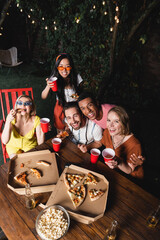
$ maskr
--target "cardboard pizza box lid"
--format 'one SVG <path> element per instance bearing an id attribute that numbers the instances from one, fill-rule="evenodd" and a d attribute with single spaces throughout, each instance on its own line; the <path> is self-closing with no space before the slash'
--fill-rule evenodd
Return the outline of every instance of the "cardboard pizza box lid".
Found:
<path id="1" fill-rule="evenodd" d="M 109 184 L 108 180 L 102 175 L 92 171 L 74 165 L 70 165 L 70 166 L 65 168 L 58 181 L 55 188 L 51 195 L 46 204 L 48 206 L 56 204 L 58 204 L 64 207 L 68 212 L 73 219 L 86 224 L 89 224 L 95 221 L 103 216 L 106 208 L 107 200 L 108 196 Z M 91 184 L 86 186 L 86 195 L 85 199 L 81 205 L 77 208 L 74 208 L 74 207 L 70 198 L 70 197 L 67 192 L 67 188 L 64 182 L 64 177 L 65 173 L 79 174 L 83 174 L 87 175 L 90 171 L 97 178 L 98 182 L 96 185 Z M 97 200 L 91 202 L 88 192 L 89 189 L 94 189 L 100 189 L 105 191 L 104 195 Z M 78 184 L 77 185 L 77 186 L 83 184 L 83 179 L 82 182 Z"/>
<path id="2" fill-rule="evenodd" d="M 25 194 L 25 189 L 24 185 L 17 183 L 17 182 L 14 178 L 16 175 L 22 172 L 26 172 L 27 174 L 27 180 L 31 185 L 32 192 L 35 193 L 49 192 L 53 190 L 59 178 L 59 176 L 56 159 L 55 154 L 56 153 L 52 153 L 48 150 L 41 150 L 43 151 L 38 151 L 19 154 L 17 156 L 15 159 L 11 159 L 9 163 L 9 167 L 8 178 L 7 186 L 12 190 L 21 195 L 21 194 Z M 39 170 L 41 172 L 42 176 L 40 179 L 36 179 L 38 178 L 31 172 L 30 168 L 35 168 Z M 37 164 L 38 160 L 43 160 L 51 164 L 49 165 L 51 166 L 46 166 Z M 24 167 L 21 166 L 21 164 L 24 164 Z"/>

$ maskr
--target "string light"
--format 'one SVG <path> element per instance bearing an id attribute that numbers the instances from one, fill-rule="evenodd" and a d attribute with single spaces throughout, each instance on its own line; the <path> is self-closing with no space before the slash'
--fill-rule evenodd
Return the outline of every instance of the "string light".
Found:
<path id="1" fill-rule="evenodd" d="M 9 15 L 8 11 L 6 14 Z"/>
<path id="2" fill-rule="evenodd" d="M 54 24 L 56 24 L 56 21 L 54 21 Z"/>
<path id="3" fill-rule="evenodd" d="M 54 30 L 57 30 L 57 27 L 55 25 Z"/>
<path id="4" fill-rule="evenodd" d="M 117 16 L 115 16 L 114 20 L 115 18 L 115 22 L 117 20 Z"/>
<path id="5" fill-rule="evenodd" d="M 23 9 L 20 9 L 20 12 L 23 12 Z"/>
<path id="6" fill-rule="evenodd" d="M 107 15 L 107 12 L 105 10 L 104 15 Z"/>
<path id="7" fill-rule="evenodd" d="M 105 5 L 105 1 L 104 2 L 103 0 L 102 5 Z"/>
<path id="8" fill-rule="evenodd" d="M 49 29 L 47 28 L 49 27 L 45 26 L 45 30 Z"/>
<path id="9" fill-rule="evenodd" d="M 113 27 L 111 27 L 110 30 L 110 32 L 113 32 Z"/>
<path id="10" fill-rule="evenodd" d="M 119 23 L 119 19 L 117 19 L 116 22 Z"/>
<path id="11" fill-rule="evenodd" d="M 2 33 L 0 33 L 0 36 L 2 36 Z"/>
<path id="12" fill-rule="evenodd" d="M 44 17 L 42 17 L 43 22 L 44 21 Z"/>
<path id="13" fill-rule="evenodd" d="M 32 24 L 35 24 L 35 22 L 36 21 L 32 20 Z"/>
<path id="14" fill-rule="evenodd" d="M 30 9 L 31 12 L 33 12 L 33 9 Z"/>
<path id="15" fill-rule="evenodd" d="M 93 8 L 94 9 L 97 7 L 94 5 Z"/>
<path id="16" fill-rule="evenodd" d="M 28 15 L 28 19 L 29 18 L 32 16 Z"/>
<path id="17" fill-rule="evenodd" d="M 17 3 L 17 7 L 19 7 L 19 3 Z"/>
<path id="18" fill-rule="evenodd" d="M 115 10 L 118 11 L 119 11 L 119 7 L 117 5 Z"/>
<path id="19" fill-rule="evenodd" d="M 80 21 L 80 19 L 76 19 L 76 20 L 77 25 Z"/>

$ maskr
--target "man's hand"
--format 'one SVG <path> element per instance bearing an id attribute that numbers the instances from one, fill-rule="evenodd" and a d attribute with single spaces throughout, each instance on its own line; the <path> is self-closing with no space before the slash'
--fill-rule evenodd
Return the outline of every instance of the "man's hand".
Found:
<path id="1" fill-rule="evenodd" d="M 87 149 L 86 145 L 82 144 L 79 144 L 77 145 L 80 150 L 84 153 L 88 152 L 87 151 Z"/>

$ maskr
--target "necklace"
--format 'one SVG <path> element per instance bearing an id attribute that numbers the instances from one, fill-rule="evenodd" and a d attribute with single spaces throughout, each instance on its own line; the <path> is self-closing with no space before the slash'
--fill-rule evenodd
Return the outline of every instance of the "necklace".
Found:
<path id="1" fill-rule="evenodd" d="M 111 138 L 114 149 L 118 148 L 123 142 L 123 141 L 125 137 L 125 135 L 124 135 L 121 140 L 120 140 L 116 143 L 113 138 L 112 136 Z"/>

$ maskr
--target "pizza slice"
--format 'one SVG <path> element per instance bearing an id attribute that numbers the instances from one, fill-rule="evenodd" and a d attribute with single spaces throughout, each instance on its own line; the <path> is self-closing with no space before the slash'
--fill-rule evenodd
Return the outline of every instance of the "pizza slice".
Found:
<path id="1" fill-rule="evenodd" d="M 39 160 L 37 163 L 37 164 L 46 166 L 50 166 L 51 164 L 48 162 L 43 160 Z"/>
<path id="2" fill-rule="evenodd" d="M 90 200 L 93 201 L 94 201 L 100 198 L 105 192 L 104 191 L 100 189 L 98 190 L 94 189 L 90 189 L 88 192 L 89 192 Z"/>
<path id="3" fill-rule="evenodd" d="M 86 176 L 84 181 L 84 185 L 87 184 L 95 184 L 96 185 L 98 183 L 95 176 L 91 173 L 89 172 L 87 176 Z"/>
<path id="4" fill-rule="evenodd" d="M 64 176 L 64 182 L 67 187 L 68 188 L 72 188 L 76 186 L 77 184 L 81 182 L 85 175 L 83 174 L 75 174 L 65 173 Z"/>
<path id="5" fill-rule="evenodd" d="M 74 207 L 76 208 L 81 205 L 85 198 L 86 194 L 86 190 L 84 185 L 83 185 L 73 188 L 67 190 L 68 193 L 70 197 Z"/>
<path id="6" fill-rule="evenodd" d="M 33 168 L 29 169 L 33 172 L 38 179 L 41 178 L 41 172 L 37 169 Z"/>
<path id="7" fill-rule="evenodd" d="M 58 133 L 57 136 L 59 138 L 63 138 L 63 139 L 67 137 L 68 135 L 69 137 L 69 133 L 66 131 L 62 131 Z"/>
<path id="8" fill-rule="evenodd" d="M 76 92 L 75 94 L 72 94 L 71 97 L 76 100 L 80 97 L 79 96 Z"/>
<path id="9" fill-rule="evenodd" d="M 26 180 L 27 175 L 26 172 L 20 172 L 22 173 L 18 173 L 14 178 L 18 183 L 25 185 L 27 184 L 27 178 Z"/>

